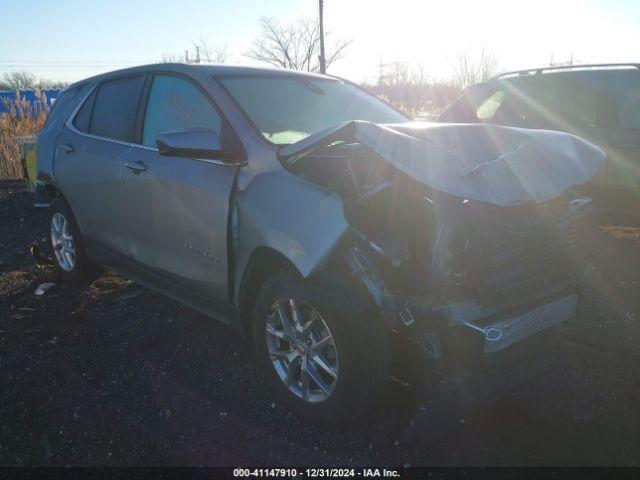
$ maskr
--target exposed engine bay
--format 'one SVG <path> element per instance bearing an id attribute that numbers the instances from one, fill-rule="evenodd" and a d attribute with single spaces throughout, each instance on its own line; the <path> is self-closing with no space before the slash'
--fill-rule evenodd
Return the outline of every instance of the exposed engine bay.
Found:
<path id="1" fill-rule="evenodd" d="M 493 165 L 487 158 L 487 145 L 483 145 L 475 152 L 484 158 L 474 166 L 467 160 L 475 151 L 465 138 L 477 143 L 478 131 L 467 137 L 469 126 L 444 125 L 436 128 L 434 137 L 448 138 L 446 146 L 405 134 L 409 129 L 396 133 L 400 142 L 406 140 L 414 144 L 408 149 L 396 149 L 403 154 L 433 152 L 453 163 L 449 172 L 438 166 L 434 181 L 430 181 L 429 157 L 407 159 L 400 164 L 388 160 L 394 148 L 381 148 L 357 133 L 358 124 L 335 130 L 281 158 L 290 171 L 339 195 L 343 202 L 345 217 L 352 229 L 353 239 L 342 255 L 351 272 L 359 279 L 392 327 L 406 329 L 430 358 L 442 356 L 441 333 L 452 326 L 462 326 L 484 336 L 484 352 L 499 350 L 524 337 L 573 316 L 577 303 L 576 287 L 589 270 L 574 246 L 575 228 L 589 209 L 590 199 L 572 192 L 571 186 L 581 183 L 595 173 L 604 157 L 600 150 L 574 137 L 569 140 L 579 145 L 575 152 L 568 152 L 564 144 L 561 153 L 571 158 L 576 178 L 549 179 L 550 186 L 540 182 L 541 171 L 535 180 L 517 192 L 518 175 L 532 168 L 527 162 L 536 149 L 535 139 L 509 145 L 515 150 L 505 151 L 505 138 L 494 146 L 496 158 L 502 165 Z M 456 186 L 451 191 L 432 186 L 448 176 Z M 470 177 L 475 184 L 467 197 L 457 194 L 466 189 L 465 181 Z M 497 138 L 499 134 L 483 125 L 481 135 Z M 553 153 L 547 150 L 544 167 L 553 166 Z M 366 134 L 370 136 L 377 126 L 366 123 Z M 427 143 L 425 150 L 416 147 L 415 142 Z M 461 173 L 460 163 L 466 163 L 466 173 Z M 582 164 L 575 155 L 587 156 Z M 510 132 L 500 131 L 499 136 L 508 137 Z M 500 190 L 499 181 L 510 185 Z M 416 171 L 415 162 L 423 163 Z M 478 183 L 477 174 L 485 179 Z"/>

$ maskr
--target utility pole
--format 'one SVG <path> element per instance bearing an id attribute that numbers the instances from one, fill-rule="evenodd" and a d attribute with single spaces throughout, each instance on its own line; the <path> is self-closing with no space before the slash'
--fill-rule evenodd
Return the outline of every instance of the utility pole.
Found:
<path id="1" fill-rule="evenodd" d="M 326 63 L 324 41 L 324 37 L 323 14 L 323 6 L 324 0 L 319 0 L 319 21 L 320 43 L 320 54 L 319 58 L 320 70 L 321 75 L 326 73 Z"/>

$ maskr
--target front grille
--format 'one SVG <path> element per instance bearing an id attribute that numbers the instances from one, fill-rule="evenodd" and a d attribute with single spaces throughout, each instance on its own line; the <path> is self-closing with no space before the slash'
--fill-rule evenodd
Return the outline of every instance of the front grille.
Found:
<path id="1" fill-rule="evenodd" d="M 573 294 L 536 308 L 522 315 L 498 322 L 483 328 L 485 335 L 484 353 L 489 353 L 501 350 L 533 334 L 560 323 L 574 316 L 577 308 L 577 295 Z"/>
<path id="2" fill-rule="evenodd" d="M 576 254 L 574 226 L 569 222 L 560 223 L 551 215 L 540 215 L 538 211 L 521 209 L 510 212 L 485 212 L 476 218 L 473 237 L 471 269 L 480 302 L 486 307 L 505 307 L 519 304 L 529 299 L 546 296 L 566 288 L 574 281 L 575 272 L 578 271 L 579 258 Z"/>

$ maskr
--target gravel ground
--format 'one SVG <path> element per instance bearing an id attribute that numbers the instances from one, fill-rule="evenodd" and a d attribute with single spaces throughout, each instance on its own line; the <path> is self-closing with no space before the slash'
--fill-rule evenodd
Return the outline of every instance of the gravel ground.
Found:
<path id="1" fill-rule="evenodd" d="M 387 397 L 370 417 L 343 428 L 325 428 L 308 424 L 288 413 L 265 389 L 248 346 L 232 330 L 170 300 L 142 288 L 114 273 L 107 273 L 85 289 L 60 284 L 41 298 L 33 290 L 50 275 L 35 268 L 25 247 L 32 241 L 46 244 L 45 213 L 33 208 L 21 182 L 0 181 L 0 464 L 16 466 L 97 465 L 351 465 L 638 465 L 640 461 L 640 350 L 640 228 L 594 225 L 579 244 L 597 268 L 584 292 L 578 318 L 541 336 L 536 342 L 547 347 L 529 361 L 537 368 L 510 371 L 515 386 L 496 395 L 482 393 L 488 384 L 479 376 L 456 384 L 432 376 L 426 363 L 406 352 L 398 356 Z"/>

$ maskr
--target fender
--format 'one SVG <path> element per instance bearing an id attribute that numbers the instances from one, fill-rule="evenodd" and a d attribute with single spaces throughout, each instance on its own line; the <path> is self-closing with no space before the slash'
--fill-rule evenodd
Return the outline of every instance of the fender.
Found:
<path id="1" fill-rule="evenodd" d="M 235 278 L 239 280 L 243 278 L 250 259 L 254 251 L 260 247 L 268 247 L 278 252 L 293 264 L 304 279 L 316 272 L 330 257 L 349 227 L 343 213 L 343 202 L 337 194 L 283 170 L 257 175 L 244 191 L 237 193 L 234 207 L 237 211 L 237 236 L 235 241 Z M 240 282 L 236 282 L 234 298 L 238 302 Z"/>

